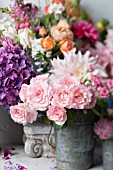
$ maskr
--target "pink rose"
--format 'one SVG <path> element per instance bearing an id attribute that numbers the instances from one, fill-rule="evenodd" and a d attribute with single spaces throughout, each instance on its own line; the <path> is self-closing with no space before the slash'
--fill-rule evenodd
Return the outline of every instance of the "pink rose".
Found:
<path id="1" fill-rule="evenodd" d="M 51 105 L 56 105 L 56 104 L 62 107 L 66 107 L 68 105 L 69 99 L 69 90 L 68 86 L 60 86 L 56 87 L 57 88 L 53 91 L 56 93 L 53 94 L 53 98 L 51 103 L 53 104 Z"/>
<path id="2" fill-rule="evenodd" d="M 69 106 L 68 108 L 80 109 L 84 109 L 87 105 L 88 106 L 91 101 L 92 97 L 92 94 L 87 87 L 83 86 L 75 86 L 71 88 L 70 89 L 70 94 L 69 92 L 70 96 Z"/>
<path id="3" fill-rule="evenodd" d="M 107 79 L 106 82 L 109 89 L 110 87 L 110 90 L 113 90 L 113 79 Z"/>
<path id="4" fill-rule="evenodd" d="M 22 84 L 19 94 L 20 99 L 24 102 L 26 101 L 27 95 L 27 91 L 28 85 L 26 84 Z"/>
<path id="5" fill-rule="evenodd" d="M 88 87 L 89 92 L 90 90 L 91 96 L 91 101 L 87 103 L 89 104 L 85 106 L 86 109 L 90 109 L 94 107 L 95 107 L 96 101 L 97 101 L 98 93 L 93 87 Z"/>
<path id="6" fill-rule="evenodd" d="M 26 125 L 28 123 L 33 123 L 33 121 L 36 121 L 37 117 L 37 111 L 34 109 L 29 108 L 25 103 L 20 103 L 17 105 L 11 106 L 10 109 L 11 118 L 16 122 L 20 124 Z"/>
<path id="7" fill-rule="evenodd" d="M 60 80 L 60 84 L 63 85 L 65 85 L 69 87 L 70 86 L 75 85 L 79 85 L 80 83 L 80 81 L 74 76 L 68 75 L 64 77 Z"/>
<path id="8" fill-rule="evenodd" d="M 49 74 L 42 74 L 44 75 L 39 75 L 35 77 L 34 77 L 30 80 L 30 84 L 35 84 L 39 82 L 39 81 L 43 82 L 41 81 L 48 82 L 48 80 Z"/>
<path id="9" fill-rule="evenodd" d="M 105 87 L 100 88 L 98 89 L 100 97 L 103 98 L 109 98 L 110 94 L 107 88 Z"/>
<path id="10" fill-rule="evenodd" d="M 52 90 L 47 81 L 45 80 L 40 81 L 42 80 L 40 80 L 33 84 L 30 84 L 27 91 L 27 98 L 26 102 L 31 106 L 29 107 L 34 107 L 36 110 L 45 111 L 48 107 L 50 103 L 50 100 L 52 96 Z"/>
<path id="11" fill-rule="evenodd" d="M 57 105 L 55 106 L 49 106 L 49 110 L 47 112 L 48 119 L 52 120 L 53 121 L 58 125 L 62 125 L 66 122 L 67 118 L 66 111 L 65 109 Z"/>

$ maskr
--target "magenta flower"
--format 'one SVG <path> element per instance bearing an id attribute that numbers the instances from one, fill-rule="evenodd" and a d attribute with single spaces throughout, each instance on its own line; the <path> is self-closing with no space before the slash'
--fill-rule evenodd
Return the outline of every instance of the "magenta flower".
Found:
<path id="1" fill-rule="evenodd" d="M 82 39 L 83 38 L 94 44 L 98 40 L 99 36 L 99 34 L 95 26 L 92 24 L 86 21 L 83 20 L 81 21 L 76 22 L 73 26 L 73 31 L 75 39 L 76 41 L 76 37 L 78 39 Z"/>

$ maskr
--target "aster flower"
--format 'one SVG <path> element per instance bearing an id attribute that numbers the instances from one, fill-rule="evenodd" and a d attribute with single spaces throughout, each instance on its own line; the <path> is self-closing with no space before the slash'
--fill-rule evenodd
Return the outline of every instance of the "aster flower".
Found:
<path id="1" fill-rule="evenodd" d="M 97 39 L 98 41 L 99 35 L 99 34 L 95 26 L 92 24 L 86 21 L 82 20 L 77 22 L 73 25 L 73 31 L 75 39 L 76 41 L 76 38 L 81 39 L 83 38 L 86 39 L 93 44 L 96 43 Z"/>
<path id="2" fill-rule="evenodd" d="M 7 37 L 3 37 L 2 42 L 1 40 L 2 46 L 0 49 L 0 105 L 2 105 L 6 107 L 7 108 L 9 108 L 9 106 L 16 104 L 20 101 L 19 96 L 18 94 L 22 84 L 24 84 L 22 83 L 28 84 L 31 78 L 31 77 L 35 76 L 35 74 L 33 70 L 33 67 L 30 61 L 29 60 L 28 55 L 27 57 L 24 50 L 21 50 L 21 48 L 9 38 Z"/>

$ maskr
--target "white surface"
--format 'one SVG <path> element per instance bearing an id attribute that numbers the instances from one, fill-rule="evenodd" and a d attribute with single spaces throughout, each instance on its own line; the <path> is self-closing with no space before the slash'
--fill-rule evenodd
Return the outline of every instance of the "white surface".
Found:
<path id="1" fill-rule="evenodd" d="M 10 161 L 14 163 L 15 164 L 20 164 L 26 167 L 27 169 L 28 170 L 50 170 L 50 167 L 54 167 L 55 165 L 55 159 L 53 158 L 31 158 L 25 155 L 25 153 L 23 149 L 23 146 L 13 146 L 16 150 L 12 152 L 14 153 L 11 157 Z M 3 154 L 2 152 L 0 155 L 0 170 L 3 170 L 4 162 L 5 162 L 2 158 Z M 89 170 L 103 170 L 102 166 L 97 166 L 91 169 Z"/>

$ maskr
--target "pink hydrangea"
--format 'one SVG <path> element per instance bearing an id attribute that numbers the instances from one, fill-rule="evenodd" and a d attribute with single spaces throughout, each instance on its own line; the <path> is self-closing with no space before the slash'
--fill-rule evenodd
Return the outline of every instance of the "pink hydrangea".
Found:
<path id="1" fill-rule="evenodd" d="M 20 124 L 26 125 L 28 123 L 33 123 L 33 121 L 36 121 L 37 117 L 37 111 L 35 109 L 31 108 L 30 108 L 24 103 L 20 103 L 17 105 L 11 106 L 10 109 L 11 118 L 16 122 Z"/>
<path id="2" fill-rule="evenodd" d="M 47 115 L 48 119 L 54 121 L 56 124 L 61 126 L 62 125 L 66 122 L 67 118 L 66 111 L 64 108 L 57 105 L 55 106 L 49 106 L 49 108 L 47 112 Z"/>
<path id="3" fill-rule="evenodd" d="M 73 25 L 73 31 L 75 39 L 78 38 L 79 39 L 83 38 L 87 38 L 91 43 L 95 43 L 98 39 L 99 38 L 99 34 L 95 26 L 92 24 L 86 21 L 82 20 L 77 22 Z"/>
<path id="4" fill-rule="evenodd" d="M 103 140 L 108 139 L 113 137 L 113 121 L 112 121 L 105 119 L 101 118 L 95 125 L 94 130 L 95 134 L 99 136 L 99 138 Z"/>

